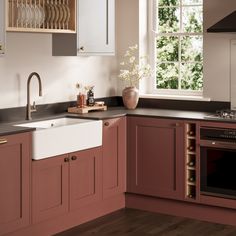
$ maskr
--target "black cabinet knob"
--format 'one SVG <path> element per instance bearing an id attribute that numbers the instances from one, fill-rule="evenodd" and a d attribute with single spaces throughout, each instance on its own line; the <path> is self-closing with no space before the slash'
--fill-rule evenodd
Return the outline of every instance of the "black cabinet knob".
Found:
<path id="1" fill-rule="evenodd" d="M 104 124 L 105 126 L 109 126 L 109 122 L 105 122 Z"/>
<path id="2" fill-rule="evenodd" d="M 77 160 L 77 157 L 76 156 L 72 156 L 71 159 L 72 161 Z"/>
<path id="3" fill-rule="evenodd" d="M 65 162 L 69 162 L 71 160 L 69 158 L 65 158 L 64 161 Z"/>

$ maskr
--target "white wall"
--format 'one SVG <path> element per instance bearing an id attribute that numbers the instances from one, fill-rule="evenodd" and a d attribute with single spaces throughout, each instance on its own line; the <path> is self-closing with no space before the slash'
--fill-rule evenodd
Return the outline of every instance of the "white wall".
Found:
<path id="1" fill-rule="evenodd" d="M 43 98 L 38 98 L 38 89 L 37 80 L 33 79 L 31 84 L 32 92 L 32 101 L 35 100 L 37 104 L 51 103 L 75 100 L 78 92 L 75 86 L 76 82 L 80 82 L 86 85 L 92 84 L 95 85 L 95 97 L 99 97 L 112 96 L 116 95 L 117 80 L 114 74 L 116 65 L 115 61 L 115 57 L 51 57 L 51 34 L 23 33 L 8 33 L 7 35 L 7 52 L 5 56 L 0 59 L 0 108 L 4 108 L 21 106 L 25 106 L 26 102 L 26 88 L 27 78 L 30 73 L 34 71 L 38 72 L 41 77 L 43 85 Z"/>
<path id="2" fill-rule="evenodd" d="M 139 0 L 116 0 L 116 38 L 117 46 L 116 44 L 117 52 L 117 66 L 119 70 L 119 63 L 123 60 L 123 56 L 129 46 L 132 46 L 136 44 L 139 44 Z M 121 92 L 125 85 L 123 82 L 118 80 L 117 91 L 118 91 L 117 95 L 121 95 Z"/>
<path id="3" fill-rule="evenodd" d="M 204 96 L 209 97 L 213 100 L 218 101 L 230 101 L 230 43 L 231 39 L 236 39 L 236 35 L 227 33 L 205 33 L 204 36 Z M 236 0 L 204 0 L 204 26 L 205 30 L 236 9 Z"/>

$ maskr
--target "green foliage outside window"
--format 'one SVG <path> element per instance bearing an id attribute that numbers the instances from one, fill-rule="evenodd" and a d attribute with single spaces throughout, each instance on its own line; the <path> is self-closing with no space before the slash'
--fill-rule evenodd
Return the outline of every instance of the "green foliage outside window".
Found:
<path id="1" fill-rule="evenodd" d="M 194 90 L 202 91 L 203 83 L 203 38 L 202 34 L 203 30 L 202 7 L 202 0 L 157 0 L 158 4 L 157 34 L 156 41 L 157 54 L 156 77 L 156 87 L 159 89 L 171 89 Z M 183 16 L 180 16 L 181 12 Z"/>

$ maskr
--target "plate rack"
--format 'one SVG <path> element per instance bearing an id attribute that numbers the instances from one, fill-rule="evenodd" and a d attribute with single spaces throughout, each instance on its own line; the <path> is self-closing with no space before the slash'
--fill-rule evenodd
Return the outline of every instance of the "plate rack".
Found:
<path id="1" fill-rule="evenodd" d="M 76 33 L 76 0 L 7 0 L 7 15 L 6 19 L 7 25 L 7 31 L 30 32 L 39 32 L 62 33 Z"/>

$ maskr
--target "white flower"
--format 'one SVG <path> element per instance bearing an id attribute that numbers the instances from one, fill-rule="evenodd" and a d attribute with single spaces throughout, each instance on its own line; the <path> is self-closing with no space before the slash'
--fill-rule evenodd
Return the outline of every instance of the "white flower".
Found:
<path id="1" fill-rule="evenodd" d="M 127 50 L 124 56 L 127 57 L 131 56 L 130 52 L 131 51 Z"/>
<path id="2" fill-rule="evenodd" d="M 134 46 L 130 46 L 129 49 L 133 51 L 137 49 L 138 49 L 138 45 L 136 43 Z"/>
<path id="3" fill-rule="evenodd" d="M 125 81 L 129 82 L 129 86 L 134 86 L 140 79 L 149 77 L 152 73 L 151 71 L 151 67 L 147 62 L 146 63 L 147 59 L 146 57 L 139 57 L 137 61 L 136 62 L 136 57 L 135 57 L 137 53 L 136 50 L 138 49 L 138 45 L 133 45 L 135 46 L 130 46 L 128 50 L 125 53 L 124 57 L 124 61 L 120 63 L 121 66 L 125 66 L 125 69 L 121 69 L 120 71 L 119 78 Z"/>
<path id="4" fill-rule="evenodd" d="M 135 59 L 136 60 L 135 56 L 131 56 L 133 57 L 130 57 L 129 62 L 130 64 L 134 63 Z"/>

